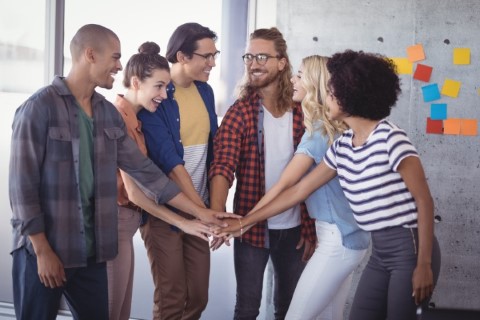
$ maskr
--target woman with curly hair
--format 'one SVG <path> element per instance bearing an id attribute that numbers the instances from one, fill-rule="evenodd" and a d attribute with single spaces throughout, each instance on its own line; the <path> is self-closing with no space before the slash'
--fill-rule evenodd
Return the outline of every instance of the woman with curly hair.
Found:
<path id="1" fill-rule="evenodd" d="M 433 229 L 433 202 L 418 153 L 402 129 L 386 119 L 395 103 L 400 92 L 400 82 L 392 61 L 380 55 L 348 50 L 336 54 L 328 61 L 327 68 L 331 75 L 326 102 L 328 119 L 345 122 L 349 127 L 328 149 L 322 162 L 299 182 L 281 193 L 267 206 L 255 213 L 261 215 L 267 212 L 280 211 L 306 198 L 315 190 L 337 177 L 353 212 L 354 217 L 360 228 L 371 233 L 372 251 L 369 261 L 362 274 L 350 313 L 350 320 L 379 319 L 415 319 L 417 308 L 425 305 L 433 291 L 440 270 L 440 251 Z"/>
<path id="2" fill-rule="evenodd" d="M 350 288 L 353 272 L 365 255 L 369 244 L 368 232 L 361 230 L 354 220 L 353 213 L 341 188 L 338 178 L 334 178 L 324 186 L 314 191 L 305 201 L 310 216 L 316 220 L 316 229 L 318 244 L 313 255 L 306 266 L 296 287 L 286 318 L 291 319 L 343 319 L 343 311 Z M 328 58 L 315 55 L 304 58 L 297 74 L 291 78 L 294 91 L 293 100 L 302 103 L 306 131 L 295 154 L 278 181 L 265 195 L 251 212 L 243 219 L 241 224 L 232 223 L 223 231 L 232 232 L 239 231 L 238 226 L 251 226 L 283 211 L 275 208 L 285 201 L 292 202 L 293 198 L 287 199 L 277 196 L 283 191 L 296 184 L 306 174 L 320 163 L 330 145 L 347 127 L 340 121 L 328 119 L 325 104 L 327 93 L 327 84 L 330 76 L 326 66 Z M 297 203 L 305 200 L 297 197 L 293 200 Z"/>

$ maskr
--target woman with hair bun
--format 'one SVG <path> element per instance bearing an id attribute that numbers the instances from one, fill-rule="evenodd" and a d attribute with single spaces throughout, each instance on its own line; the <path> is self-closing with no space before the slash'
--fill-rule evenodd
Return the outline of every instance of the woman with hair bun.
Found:
<path id="1" fill-rule="evenodd" d="M 157 204 L 143 193 L 131 178 L 119 169 L 117 173 L 118 230 L 118 256 L 107 263 L 109 295 L 109 311 L 111 320 L 128 320 L 130 316 L 134 267 L 134 260 L 133 237 L 141 223 L 143 210 L 150 214 L 178 228 L 184 232 L 197 237 L 208 244 L 209 227 L 198 220 L 188 220 L 166 208 Z M 145 42 L 139 48 L 139 52 L 130 58 L 125 68 L 123 84 L 127 90 L 124 95 L 118 94 L 114 104 L 124 120 L 128 134 L 135 141 L 142 152 L 147 155 L 144 136 L 141 130 L 141 123 L 137 118 L 137 113 L 143 109 L 151 113 L 156 111 L 163 99 L 167 97 L 166 88 L 170 80 L 170 69 L 167 60 L 159 54 L 160 48 L 155 42 Z M 212 212 L 197 218 L 212 222 Z"/>

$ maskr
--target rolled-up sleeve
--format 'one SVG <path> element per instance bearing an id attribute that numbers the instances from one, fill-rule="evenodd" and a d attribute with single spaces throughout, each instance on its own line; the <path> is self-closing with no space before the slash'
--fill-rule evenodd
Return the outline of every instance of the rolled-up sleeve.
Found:
<path id="1" fill-rule="evenodd" d="M 119 144 L 118 149 L 118 167 L 131 176 L 137 183 L 145 194 L 159 204 L 163 204 L 167 202 L 177 195 L 180 191 L 177 185 L 166 176 L 164 172 L 157 167 L 151 160 L 142 154 L 133 140 L 126 134 L 125 134 L 123 138 L 118 140 Z"/>
<path id="2" fill-rule="evenodd" d="M 39 112 L 43 109 L 35 105 L 34 100 L 29 100 L 17 109 L 14 118 L 12 128 L 11 148 L 9 172 L 9 194 L 11 207 L 13 212 L 12 223 L 14 230 L 22 235 L 30 235 L 45 231 L 44 215 L 41 208 L 40 190 L 41 176 L 41 165 L 45 152 L 45 148 L 48 131 L 48 119 L 45 112 Z"/>
<path id="3" fill-rule="evenodd" d="M 241 148 L 242 132 L 245 128 L 243 121 L 243 116 L 238 112 L 236 108 L 231 108 L 226 114 L 214 138 L 214 158 L 209 171 L 209 177 L 210 181 L 215 175 L 220 175 L 226 178 L 231 188 L 234 180 L 234 174 L 238 164 L 240 157 Z"/>

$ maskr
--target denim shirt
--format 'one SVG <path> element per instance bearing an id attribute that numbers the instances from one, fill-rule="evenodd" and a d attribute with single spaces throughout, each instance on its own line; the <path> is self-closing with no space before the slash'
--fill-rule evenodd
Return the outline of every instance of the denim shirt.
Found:
<path id="1" fill-rule="evenodd" d="M 157 110 L 153 113 L 143 109 L 138 113 L 138 117 L 141 122 L 149 157 L 168 175 L 179 164 L 184 165 L 184 150 L 180 135 L 180 114 L 178 104 L 174 97 L 175 87 L 172 81 L 167 87 L 167 99 L 163 100 Z M 194 81 L 198 91 L 204 102 L 209 115 L 210 125 L 210 132 L 208 140 L 207 171 L 213 158 L 213 139 L 218 127 L 218 122 L 215 110 L 215 104 L 213 90 L 206 82 Z"/>
<path id="2" fill-rule="evenodd" d="M 332 224 L 336 224 L 339 229 L 342 236 L 342 245 L 347 248 L 357 250 L 366 249 L 369 245 L 370 237 L 369 233 L 360 229 L 355 220 L 352 211 L 340 185 L 338 177 L 336 177 L 312 193 L 305 201 L 309 213 L 312 218 Z M 303 135 L 302 140 L 296 151 L 296 154 L 304 154 L 312 158 L 315 162 L 310 170 L 313 170 L 322 160 L 328 148 L 328 137 L 324 136 L 321 131 L 321 123 L 317 122 L 314 127 L 315 129 L 312 135 L 307 132 Z"/>
<path id="3" fill-rule="evenodd" d="M 66 268 L 86 266 L 87 258 L 82 208 L 79 186 L 79 134 L 78 117 L 79 109 L 72 94 L 61 77 L 56 77 L 51 85 L 39 90 L 18 108 L 15 114 L 13 124 L 9 178 L 10 201 L 13 213 L 11 222 L 13 229 L 13 251 L 24 246 L 33 254 L 33 248 L 28 236 L 44 232 L 50 245 Z M 138 181 L 143 191 L 158 203 L 165 203 L 179 193 L 178 187 L 161 172 L 153 162 L 142 154 L 135 143 L 126 133 L 125 124 L 115 107 L 96 91 L 91 98 L 94 124 L 94 183 L 95 191 L 94 208 L 96 245 L 95 249 L 97 263 L 113 259 L 117 254 L 118 249 L 117 242 L 117 167 L 122 169 Z"/>

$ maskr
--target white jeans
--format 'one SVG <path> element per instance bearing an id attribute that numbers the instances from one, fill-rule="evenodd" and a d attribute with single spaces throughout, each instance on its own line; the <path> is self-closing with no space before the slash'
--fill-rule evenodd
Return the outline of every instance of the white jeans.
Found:
<path id="1" fill-rule="evenodd" d="M 342 240 L 340 231 L 336 225 L 320 221 L 316 221 L 316 229 L 318 240 L 318 245 L 313 255 L 307 264 L 302 274 L 298 283 L 286 317 L 287 320 L 299 319 L 300 320 L 307 320 L 311 319 L 320 320 L 343 320 L 343 312 L 346 300 L 351 286 L 352 274 L 354 270 L 364 257 L 367 250 L 356 250 L 348 249 L 342 246 Z"/>

